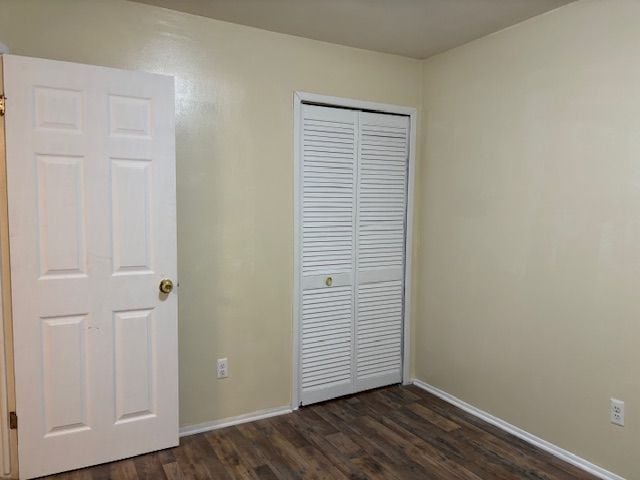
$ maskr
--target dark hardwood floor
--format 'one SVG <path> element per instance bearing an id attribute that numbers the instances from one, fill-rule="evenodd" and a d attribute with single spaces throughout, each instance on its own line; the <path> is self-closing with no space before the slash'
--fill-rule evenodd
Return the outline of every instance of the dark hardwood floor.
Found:
<path id="1" fill-rule="evenodd" d="M 400 480 L 423 479 L 469 480 L 490 479 L 510 480 L 577 479 L 596 479 L 590 475 L 468 414 L 413 386 L 405 387 L 394 386 L 304 408 L 294 413 L 183 438 L 179 447 L 112 463 L 46 478 L 59 480 L 214 479 L 394 479 Z"/>

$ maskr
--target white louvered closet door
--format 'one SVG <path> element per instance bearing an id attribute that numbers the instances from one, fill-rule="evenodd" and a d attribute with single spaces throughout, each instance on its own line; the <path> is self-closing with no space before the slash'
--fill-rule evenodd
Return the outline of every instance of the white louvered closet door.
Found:
<path id="1" fill-rule="evenodd" d="M 409 117 L 362 112 L 355 110 L 303 105 L 301 130 L 302 166 L 302 202 L 301 209 L 302 241 L 300 319 L 300 399 L 302 404 L 308 404 L 363 390 L 400 382 L 402 377 L 403 314 L 405 258 L 405 234 L 409 125 Z"/>
<path id="2" fill-rule="evenodd" d="M 402 362 L 406 216 L 409 131 L 409 118 L 404 116 L 359 112 L 359 145 L 357 211 L 357 250 L 355 317 L 355 365 L 354 388 L 359 391 L 402 382 Z"/>
<path id="3" fill-rule="evenodd" d="M 354 309 L 355 223 L 356 204 L 357 130 L 358 111 L 303 105 L 301 130 L 302 164 L 302 262 L 302 284 L 300 340 L 300 403 L 309 404 L 353 392 Z"/>

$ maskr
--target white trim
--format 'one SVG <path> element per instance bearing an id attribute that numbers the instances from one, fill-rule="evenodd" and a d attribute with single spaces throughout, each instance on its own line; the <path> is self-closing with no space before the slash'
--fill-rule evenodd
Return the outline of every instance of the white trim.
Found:
<path id="1" fill-rule="evenodd" d="M 411 290 L 412 286 L 411 275 L 411 267 L 413 255 L 413 224 L 416 148 L 417 112 L 416 108 L 339 97 L 329 96 L 306 92 L 296 91 L 294 95 L 293 109 L 294 153 L 294 219 L 293 238 L 294 250 L 293 273 L 293 347 L 291 409 L 296 411 L 300 403 L 299 380 L 299 323 L 300 309 L 299 298 L 301 290 L 300 250 L 301 248 L 299 235 L 300 225 L 300 187 L 302 179 L 300 165 L 300 116 L 302 103 L 314 103 L 324 105 L 405 115 L 409 116 L 410 124 L 409 165 L 407 193 L 407 213 L 405 247 L 405 286 L 403 338 L 403 369 L 402 374 L 403 384 L 411 384 Z"/>
<path id="2" fill-rule="evenodd" d="M 409 158 L 407 186 L 407 202 L 405 236 L 405 276 L 404 289 L 405 293 L 404 302 L 404 322 L 403 327 L 404 331 L 403 354 L 403 384 L 407 385 L 411 383 L 411 313 L 413 249 L 414 197 L 415 187 L 415 175 L 416 153 L 417 112 L 414 108 L 410 115 L 410 123 L 409 127 L 410 131 Z"/>
<path id="3" fill-rule="evenodd" d="M 592 463 L 556 445 L 551 443 L 482 410 L 448 393 L 418 379 L 413 379 L 412 383 L 416 386 L 426 391 L 480 419 L 553 455 L 566 462 L 603 480 L 625 480 L 624 478 Z"/>
<path id="4" fill-rule="evenodd" d="M 2 466 L 2 478 L 17 478 L 18 470 L 14 459 L 17 455 L 17 431 L 12 432 L 9 426 L 9 411 L 15 408 L 15 392 L 13 386 L 13 359 L 12 324 L 10 315 L 11 311 L 10 272 L 8 244 L 9 237 L 7 211 L 7 200 L 6 155 L 5 123 L 3 119 L 0 123 L 0 181 L 2 185 L 3 194 L 0 200 L 0 257 L 6 256 L 4 259 L 0 258 L 0 396 L 0 428 L 2 449 L 0 454 Z M 3 93 L 4 83 L 3 55 L 9 53 L 8 47 L 0 42 L 0 89 Z M 6 299 L 7 304 L 3 304 Z"/>
<path id="5" fill-rule="evenodd" d="M 348 98 L 331 96 L 299 91 L 294 92 L 294 98 L 300 102 L 315 103 L 328 106 L 332 106 L 362 110 L 369 110 L 387 113 L 406 115 L 412 117 L 412 121 L 417 113 L 416 108 L 375 102 L 366 101 Z"/>
<path id="6" fill-rule="evenodd" d="M 300 229 L 300 199 L 302 170 L 300 167 L 300 121 L 302 101 L 302 96 L 298 92 L 294 92 L 293 118 L 294 128 L 293 130 L 294 134 L 294 186 L 293 190 L 294 198 L 294 216 L 293 241 L 294 249 L 293 272 L 293 327 L 292 325 L 293 343 L 292 381 L 291 402 L 291 409 L 298 410 L 300 403 L 299 380 L 300 371 L 299 366 L 299 346 L 300 296 L 302 279 L 300 257 L 301 246 L 299 233 Z"/>
<path id="7" fill-rule="evenodd" d="M 269 409 L 259 410 L 254 412 L 218 420 L 180 427 L 179 432 L 180 437 L 192 435 L 219 429 L 227 427 L 255 421 L 291 413 L 293 411 L 287 406 L 282 406 Z"/>
<path id="8" fill-rule="evenodd" d="M 1 476 L 3 477 L 11 475 L 11 444 L 10 431 L 7 419 L 9 415 L 8 398 L 7 367 L 8 361 L 5 348 L 6 344 L 6 337 L 4 317 L 3 312 L 2 295 L 3 287 L 1 277 L 0 279 L 0 412 L 2 421 L 0 421 L 0 438 L 1 452 L 0 454 L 2 466 Z M 0 260 L 0 270 L 2 266 L 2 262 Z"/>

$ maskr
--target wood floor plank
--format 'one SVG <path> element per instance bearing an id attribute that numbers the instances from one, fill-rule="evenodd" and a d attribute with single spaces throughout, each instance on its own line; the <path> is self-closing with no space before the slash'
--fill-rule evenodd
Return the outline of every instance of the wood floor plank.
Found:
<path id="1" fill-rule="evenodd" d="M 205 480 L 221 478 L 227 480 L 231 478 L 220 464 L 219 460 L 214 452 L 210 452 L 208 446 L 205 450 L 200 448 L 199 443 L 202 442 L 202 437 L 181 438 L 180 447 L 174 450 L 174 454 L 176 461 L 180 467 L 183 477 L 187 480 Z M 210 463 L 214 463 L 214 467 L 210 468 Z"/>
<path id="2" fill-rule="evenodd" d="M 311 461 L 308 457 L 304 455 L 290 443 L 273 428 L 269 439 L 274 448 L 279 454 L 289 465 L 293 465 L 298 475 L 298 478 L 307 478 L 311 480 L 318 480 L 324 478 L 323 472 L 319 468 L 317 462 Z"/>
<path id="3" fill-rule="evenodd" d="M 447 479 L 454 478 L 461 480 L 482 480 L 477 476 L 458 463 L 454 462 L 443 456 L 436 456 L 437 460 L 431 455 L 425 445 L 416 446 L 415 442 L 412 442 L 410 431 L 403 435 L 402 432 L 394 431 L 378 421 L 373 419 L 366 419 L 371 428 L 376 430 L 385 445 L 393 445 L 401 458 L 405 457 L 413 459 L 414 462 L 422 467 L 422 471 L 428 473 L 437 478 Z M 384 417 L 379 421 L 384 422 Z"/>
<path id="4" fill-rule="evenodd" d="M 99 466 L 94 467 L 90 470 L 91 476 L 90 475 L 91 480 L 110 480 L 111 476 L 110 475 L 110 464 L 97 465 Z"/>
<path id="5" fill-rule="evenodd" d="M 168 463 L 162 464 L 163 471 L 167 480 L 183 480 L 184 478 L 180 467 L 177 462 L 172 462 Z"/>
<path id="6" fill-rule="evenodd" d="M 425 473 L 423 469 L 410 458 L 403 454 L 397 447 L 397 445 L 387 443 L 380 435 L 376 428 L 371 427 L 372 418 L 367 415 L 362 415 L 354 414 L 343 404 L 334 403 L 331 407 L 336 413 L 342 423 L 346 426 L 354 441 L 358 443 L 362 449 L 366 451 L 370 459 L 375 461 L 367 465 L 381 464 L 383 470 L 390 470 L 403 479 L 424 478 Z M 363 460 L 364 456 L 359 459 Z"/>
<path id="7" fill-rule="evenodd" d="M 460 429 L 460 425 L 457 424 L 434 412 L 426 407 L 422 405 L 417 403 L 413 403 L 407 408 L 417 415 L 421 417 L 446 432 L 451 432 Z"/>
<path id="8" fill-rule="evenodd" d="M 324 437 L 315 433 L 311 433 L 308 437 L 313 446 L 323 453 L 327 459 L 341 471 L 345 476 L 351 480 L 367 480 L 369 477 L 357 468 L 352 459 L 362 457 L 365 453 L 357 446 L 358 455 L 348 455 L 331 443 Z"/>
<path id="9" fill-rule="evenodd" d="M 509 468 L 504 466 L 500 462 L 496 463 L 493 458 L 487 458 L 470 448 L 461 437 L 472 434 L 471 430 L 460 433 L 461 438 L 453 435 L 444 433 L 440 430 L 420 423 L 420 417 L 416 416 L 410 411 L 403 412 L 392 412 L 389 416 L 394 423 L 417 436 L 423 441 L 422 448 L 426 450 L 431 450 L 432 455 L 439 455 L 442 461 L 454 461 L 484 479 L 509 480 L 516 478 L 526 478 L 513 473 Z"/>
<path id="10" fill-rule="evenodd" d="M 135 467 L 135 463 L 131 460 L 125 460 L 117 462 L 111 464 L 111 472 L 110 474 L 112 479 L 125 480 L 138 480 L 137 472 Z M 73 476 L 69 476 L 69 480 L 73 480 Z"/>
<path id="11" fill-rule="evenodd" d="M 260 480 L 277 480 L 278 477 L 276 475 L 269 465 L 265 464 L 254 469 L 254 472 Z"/>
<path id="12" fill-rule="evenodd" d="M 108 464 L 52 476 L 49 480 L 300 480 L 596 480 L 593 476 L 465 412 L 414 386 L 392 386 L 302 408 L 290 414 L 182 438 L 179 447 Z"/>
<path id="13" fill-rule="evenodd" d="M 244 436 L 252 441 L 252 448 L 258 450 L 278 479 L 287 480 L 299 478 L 294 466 L 289 464 L 278 452 L 269 441 L 268 437 L 264 436 L 254 423 L 239 425 L 237 428 Z"/>
<path id="14" fill-rule="evenodd" d="M 255 471 L 260 467 L 267 464 L 268 460 L 265 455 L 262 454 L 262 450 L 258 448 L 255 448 L 251 440 L 244 436 L 238 427 L 232 427 L 225 429 L 225 431 L 232 447 L 241 460 L 243 464 Z"/>
<path id="15" fill-rule="evenodd" d="M 342 432 L 337 432 L 337 433 L 328 435 L 324 438 L 340 451 L 344 454 L 350 457 L 354 457 L 361 454 L 362 450 L 349 436 Z"/>
<path id="16" fill-rule="evenodd" d="M 157 455 L 153 454 L 148 454 L 150 455 L 139 456 L 133 459 L 139 480 L 165 480 L 166 477 L 161 465 L 157 460 Z"/>

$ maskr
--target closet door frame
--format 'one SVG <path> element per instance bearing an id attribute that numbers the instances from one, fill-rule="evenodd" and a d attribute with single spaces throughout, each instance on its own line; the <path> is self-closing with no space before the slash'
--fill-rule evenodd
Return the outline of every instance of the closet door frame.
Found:
<path id="1" fill-rule="evenodd" d="M 346 108 L 381 113 L 405 115 L 409 117 L 409 145 L 405 245 L 404 298 L 402 366 L 402 381 L 405 385 L 411 383 L 411 327 L 412 261 L 413 256 L 412 241 L 413 234 L 414 190 L 417 110 L 411 107 L 393 105 L 296 91 L 293 100 L 294 138 L 294 217 L 293 240 L 294 246 L 293 277 L 293 355 L 291 409 L 296 410 L 300 405 L 300 327 L 301 323 L 300 300 L 302 289 L 302 279 L 301 258 L 302 252 L 301 223 L 302 187 L 303 177 L 301 144 L 302 104 L 315 104 L 328 107 Z"/>

